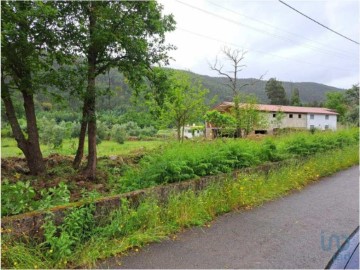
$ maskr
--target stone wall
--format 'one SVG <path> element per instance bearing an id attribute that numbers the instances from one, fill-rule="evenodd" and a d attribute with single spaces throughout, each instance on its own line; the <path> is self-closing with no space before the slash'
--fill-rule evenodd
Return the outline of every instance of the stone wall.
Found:
<path id="1" fill-rule="evenodd" d="M 239 174 L 254 172 L 263 172 L 268 173 L 272 169 L 288 164 L 291 161 L 284 161 L 276 163 L 269 163 L 256 167 L 233 171 L 231 174 L 220 174 L 212 176 L 207 176 L 200 178 L 164 185 L 154 187 L 117 195 L 105 197 L 97 199 L 93 202 L 96 208 L 95 213 L 95 218 L 99 220 L 110 213 L 112 211 L 118 209 L 121 205 L 122 200 L 128 200 L 132 206 L 136 207 L 142 199 L 151 196 L 153 196 L 163 202 L 165 202 L 171 193 L 179 193 L 186 190 L 191 190 L 198 191 L 203 189 L 213 182 L 217 181 L 218 182 L 229 178 L 236 179 Z M 45 221 L 45 217 L 51 213 L 55 224 L 57 225 L 61 224 L 68 210 L 88 204 L 90 202 L 77 202 L 54 207 L 46 211 L 35 211 L 3 218 L 1 224 L 3 234 L 11 234 L 14 236 L 27 236 L 33 238 L 43 238 L 43 231 L 42 226 Z"/>

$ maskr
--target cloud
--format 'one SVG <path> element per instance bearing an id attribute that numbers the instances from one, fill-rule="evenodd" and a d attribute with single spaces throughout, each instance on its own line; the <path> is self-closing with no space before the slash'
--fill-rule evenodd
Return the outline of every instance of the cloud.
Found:
<path id="1" fill-rule="evenodd" d="M 173 13 L 178 26 L 174 32 L 167 35 L 167 41 L 177 46 L 178 50 L 170 54 L 176 60 L 171 62 L 171 67 L 185 69 L 198 73 L 213 76 L 217 76 L 209 68 L 208 61 L 212 62 L 219 53 L 224 44 L 234 48 L 245 48 L 248 52 L 244 61 L 248 67 L 241 73 L 241 77 L 258 77 L 268 71 L 267 77 L 276 77 L 281 80 L 288 81 L 311 81 L 346 88 L 359 81 L 359 46 L 323 28 L 283 5 L 277 1 L 226 1 L 204 0 L 195 1 L 185 0 L 177 1 L 163 0 L 159 2 L 164 5 L 164 14 Z M 359 1 L 309 1 L 297 2 L 287 2 L 308 15 L 330 27 L 354 39 L 359 41 Z"/>

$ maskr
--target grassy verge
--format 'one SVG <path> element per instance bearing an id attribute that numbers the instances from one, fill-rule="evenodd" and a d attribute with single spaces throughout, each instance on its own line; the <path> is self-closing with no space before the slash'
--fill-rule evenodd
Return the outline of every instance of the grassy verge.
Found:
<path id="1" fill-rule="evenodd" d="M 171 195 L 167 203 L 161 204 L 154 199 L 149 198 L 142 202 L 136 209 L 132 208 L 124 201 L 122 207 L 106 218 L 104 217 L 101 224 L 95 224 L 91 207 L 74 210 L 68 214 L 63 225 L 56 227 L 49 221 L 45 227 L 45 241 L 41 243 L 29 239 L 19 242 L 4 236 L 2 243 L 2 267 L 9 268 L 68 268 L 93 265 L 97 259 L 109 257 L 123 252 L 130 248 L 136 249 L 147 243 L 161 240 L 182 229 L 194 225 L 201 226 L 212 220 L 218 215 L 235 209 L 250 208 L 285 195 L 294 190 L 300 190 L 308 184 L 320 178 L 359 163 L 358 147 L 346 146 L 342 149 L 331 150 L 316 154 L 301 162 L 295 162 L 266 174 L 258 173 L 241 175 L 236 179 L 229 179 L 224 182 L 212 184 L 197 194 L 191 191 Z"/>
<path id="2" fill-rule="evenodd" d="M 128 154 L 133 151 L 138 150 L 151 150 L 165 143 L 163 141 L 126 141 L 123 145 L 113 141 L 102 141 L 98 146 L 98 156 L 120 155 L 124 155 Z M 44 156 L 48 156 L 55 153 L 62 155 L 75 155 L 77 147 L 78 141 L 77 139 L 66 139 L 63 143 L 62 147 L 54 150 L 51 146 L 45 145 L 41 145 L 41 149 Z M 12 138 L 1 138 L 1 158 L 12 157 L 23 157 L 21 150 L 17 146 L 16 141 Z M 87 143 L 85 143 L 85 154 L 87 151 Z"/>

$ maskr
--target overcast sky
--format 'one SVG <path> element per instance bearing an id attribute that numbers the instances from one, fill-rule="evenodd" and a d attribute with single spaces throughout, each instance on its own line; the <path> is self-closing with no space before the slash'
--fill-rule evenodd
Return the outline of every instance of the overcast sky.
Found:
<path id="1" fill-rule="evenodd" d="M 265 80 L 275 76 L 278 80 L 297 82 L 316 82 L 342 88 L 349 88 L 354 84 L 359 82 L 359 46 L 325 29 L 287 7 L 278 1 L 202 0 L 159 0 L 164 7 L 164 14 L 173 14 L 177 23 L 177 29 L 173 32 L 167 34 L 167 42 L 175 45 L 178 49 L 170 54 L 174 59 L 169 66 L 176 68 L 190 70 L 196 73 L 212 76 L 218 76 L 215 72 L 210 70 L 208 62 L 213 63 L 217 54 L 221 58 L 220 49 L 225 46 L 237 49 L 243 49 L 247 51 L 244 62 L 247 66 L 239 76 L 243 78 L 257 78 L 266 72 Z M 360 30 L 359 1 L 340 0 L 324 1 L 297 1 L 283 0 L 288 4 L 332 29 L 358 42 Z"/>

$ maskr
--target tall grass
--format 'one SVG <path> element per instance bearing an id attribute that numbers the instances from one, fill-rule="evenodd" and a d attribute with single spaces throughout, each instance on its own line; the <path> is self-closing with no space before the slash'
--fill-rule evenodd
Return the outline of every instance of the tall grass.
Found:
<path id="1" fill-rule="evenodd" d="M 138 167 L 127 171 L 125 175 L 119 179 L 119 192 L 125 192 L 166 183 L 175 182 L 202 176 L 229 172 L 236 169 L 253 166 L 265 162 L 282 160 L 295 157 L 303 157 L 333 149 L 339 149 L 349 145 L 354 145 L 358 144 L 359 134 L 357 129 L 313 133 L 312 135 L 309 131 L 285 135 L 277 137 L 270 137 L 264 140 L 258 141 L 245 139 L 241 140 L 228 139 L 224 140 L 186 142 L 185 144 L 171 143 L 144 157 Z"/>
<path id="2" fill-rule="evenodd" d="M 88 237 L 71 245 L 71 252 L 56 256 L 51 251 L 52 247 L 47 240 L 41 244 L 34 241 L 19 242 L 7 237 L 3 237 L 2 248 L 2 266 L 6 268 L 66 268 L 92 266 L 99 259 L 115 255 L 123 252 L 130 248 L 135 250 L 147 243 L 161 240 L 186 227 L 194 225 L 200 226 L 205 224 L 220 214 L 235 209 L 250 208 L 285 195 L 293 190 L 300 190 L 309 183 L 317 180 L 322 177 L 351 166 L 359 162 L 358 147 L 344 146 L 343 149 L 331 150 L 316 154 L 301 162 L 294 160 L 289 164 L 267 173 L 242 174 L 236 179 L 227 179 L 223 182 L 213 183 L 205 189 L 197 193 L 191 190 L 171 195 L 166 203 L 161 204 L 155 198 L 149 198 L 140 203 L 137 208 L 133 208 L 124 200 L 122 206 L 106 218 L 101 219 L 101 223 L 90 227 L 86 225 Z M 52 237 L 59 242 L 59 246 L 63 245 L 62 238 L 63 232 L 67 232 L 71 236 L 71 218 L 78 222 L 75 231 L 84 232 L 79 228 L 84 228 L 78 215 L 71 213 L 68 219 L 68 227 L 58 227 Z M 88 220 L 92 221 L 91 215 Z M 91 212 L 87 211 L 87 216 Z"/>

